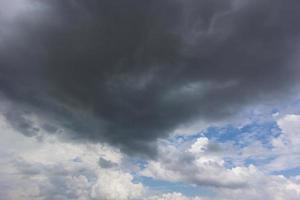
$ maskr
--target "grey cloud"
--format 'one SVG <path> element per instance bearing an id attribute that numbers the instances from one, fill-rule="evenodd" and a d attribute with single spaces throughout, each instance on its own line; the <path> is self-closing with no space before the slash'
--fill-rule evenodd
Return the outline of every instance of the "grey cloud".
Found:
<path id="1" fill-rule="evenodd" d="M 43 124 L 43 129 L 47 131 L 49 133 L 56 133 L 58 129 L 58 128 L 50 124 Z"/>
<path id="2" fill-rule="evenodd" d="M 118 166 L 117 165 L 117 164 L 111 161 L 105 159 L 101 157 L 100 157 L 98 162 L 101 167 L 104 168 L 110 168 Z"/>
<path id="3" fill-rule="evenodd" d="M 33 121 L 25 117 L 24 113 L 20 112 L 9 112 L 4 114 L 5 117 L 11 124 L 14 129 L 24 134 L 24 135 L 32 137 L 32 136 L 36 136 L 39 131 L 39 127 L 35 127 L 35 125 Z"/>
<path id="4" fill-rule="evenodd" d="M 298 51 L 298 41 L 300 30 L 299 2 L 294 0 L 287 2 L 280 0 L 245 1 L 231 0 L 220 1 L 214 0 L 153 0 L 149 1 L 137 0 L 91 0 L 41 1 L 27 0 L 28 4 L 37 4 L 31 13 L 17 17 L 7 27 L 6 32 L 16 33 L 8 36 L 2 35 L 0 46 L 0 91 L 17 104 L 44 117 L 51 119 L 56 127 L 60 126 L 68 129 L 72 138 L 94 141 L 105 141 L 115 145 L 130 153 L 153 154 L 153 143 L 157 138 L 166 136 L 180 125 L 197 120 L 218 120 L 233 115 L 245 105 L 262 102 L 274 98 L 278 98 L 288 93 L 297 83 L 299 72 L 295 56 Z M 22 119 L 10 118 L 12 125 L 19 127 Z M 27 128 L 20 128 L 26 134 Z"/>

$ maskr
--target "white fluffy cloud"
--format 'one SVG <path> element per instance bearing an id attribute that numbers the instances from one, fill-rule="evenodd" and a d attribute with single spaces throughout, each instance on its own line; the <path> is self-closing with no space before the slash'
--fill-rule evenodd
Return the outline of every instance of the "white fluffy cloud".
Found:
<path id="1" fill-rule="evenodd" d="M 116 200 L 123 199 L 137 199 L 141 198 L 143 188 L 142 184 L 136 184 L 132 183 L 133 179 L 132 175 L 128 173 L 121 172 L 121 171 L 106 170 L 98 173 L 98 178 L 96 183 L 92 188 L 92 192 L 91 196 L 96 199 L 112 199 Z"/>
<path id="2" fill-rule="evenodd" d="M 217 144 L 204 137 L 200 137 L 191 145 L 183 150 L 171 145 L 161 148 L 160 155 L 158 159 L 150 162 L 140 174 L 151 178 L 175 182 L 184 182 L 188 184 L 211 187 L 213 191 L 215 191 L 216 196 L 207 199 L 229 200 L 236 199 L 251 200 L 255 199 L 276 200 L 295 200 L 300 198 L 300 186 L 298 182 L 281 176 L 269 175 L 260 170 L 253 165 L 243 166 L 226 167 L 225 155 L 221 151 Z M 189 198 L 179 193 L 170 193 L 152 197 L 156 200 L 172 199 L 193 200 L 196 198 Z"/>
<path id="3" fill-rule="evenodd" d="M 81 200 L 95 199 L 108 200 L 124 200 L 141 199 L 144 189 L 142 184 L 133 182 L 133 176 L 129 173 L 125 171 L 121 167 L 123 156 L 119 151 L 106 145 L 98 144 L 75 144 L 59 141 L 54 137 L 44 136 L 42 141 L 39 136 L 27 137 L 18 133 L 7 124 L 4 117 L 0 116 L 1 139 L 0 144 L 0 153 L 1 157 L 0 174 L 1 200 L 17 200 L 22 199 L 27 200 L 37 200 L 41 199 L 62 200 L 72 199 Z M 100 158 L 115 164 L 114 166 L 104 168 L 100 166 L 99 161 Z"/>
<path id="4" fill-rule="evenodd" d="M 231 188 L 245 187 L 247 184 L 248 177 L 253 175 L 253 167 L 236 167 L 229 169 L 225 167 L 225 162 L 219 153 L 218 145 L 211 142 L 205 137 L 197 138 L 197 141 L 185 150 L 180 150 L 171 145 L 163 147 L 161 146 L 159 160 L 150 161 L 146 168 L 141 173 L 141 175 L 168 181 L 179 182 L 185 182 L 196 185 L 207 186 Z"/>
<path id="5" fill-rule="evenodd" d="M 264 166 L 265 171 L 279 171 L 291 169 L 295 168 L 300 167 L 300 115 L 289 114 L 282 117 L 277 120 L 277 123 L 282 132 L 278 137 L 272 139 L 272 146 L 271 153 L 275 158 L 271 162 Z"/>
<path id="6" fill-rule="evenodd" d="M 180 193 L 179 193 L 173 192 L 175 193 L 169 193 L 158 195 L 153 196 L 147 199 L 148 200 L 189 200 L 189 198 Z"/>

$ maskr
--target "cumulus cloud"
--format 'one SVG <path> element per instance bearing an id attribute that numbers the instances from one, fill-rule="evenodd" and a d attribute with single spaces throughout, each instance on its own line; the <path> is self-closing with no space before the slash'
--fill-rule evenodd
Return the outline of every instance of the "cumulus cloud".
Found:
<path id="1" fill-rule="evenodd" d="M 169 193 L 153 196 L 147 199 L 148 200 L 186 200 L 190 199 L 183 195 L 184 194 L 174 192 L 175 193 Z"/>
<path id="2" fill-rule="evenodd" d="M 272 143 L 273 149 L 272 147 L 272 152 L 275 157 L 268 165 L 264 166 L 265 169 L 269 171 L 279 171 L 291 169 L 295 168 L 300 167 L 300 141 L 299 137 L 300 131 L 299 133 L 300 127 L 300 115 L 289 114 L 277 119 L 277 123 L 282 132 L 278 137 L 273 138 Z"/>
<path id="3" fill-rule="evenodd" d="M 230 169 L 226 169 L 224 160 L 218 153 L 214 153 L 215 149 L 210 148 L 212 143 L 206 138 L 198 138 L 196 142 L 188 149 L 184 151 L 180 150 L 173 146 L 162 147 L 158 160 L 151 161 L 141 173 L 141 175 L 174 182 L 184 182 L 201 186 L 223 187 L 228 188 L 237 188 L 246 187 L 248 183 L 248 178 L 254 174 L 256 170 L 253 166 L 247 167 L 235 167 Z"/>
<path id="4" fill-rule="evenodd" d="M 249 159 L 256 161 L 259 168 L 264 171 L 270 173 L 279 172 L 294 169 L 300 167 L 300 159 L 299 155 L 300 151 L 299 131 L 300 127 L 300 115 L 293 114 L 289 114 L 279 115 L 274 117 L 276 118 L 274 122 L 278 128 L 278 133 L 274 134 L 272 129 L 267 131 L 269 132 L 261 133 L 259 129 L 250 134 L 246 132 L 243 136 L 238 138 L 238 144 L 233 144 L 229 142 L 226 146 L 227 150 L 224 155 L 228 155 L 232 161 L 236 164 L 243 164 Z M 260 137 L 265 137 L 265 141 L 262 141 Z M 225 144 L 222 144 L 223 147 Z"/>
<path id="5" fill-rule="evenodd" d="M 1 115 L 0 125 L 1 129 L 1 143 L 0 152 L 1 158 L 0 177 L 1 199 L 5 200 L 14 199 L 36 200 L 40 199 L 63 200 L 71 199 L 82 200 L 94 199 L 117 200 L 134 200 L 142 198 L 144 188 L 142 184 L 133 182 L 133 176 L 126 170 L 122 168 L 123 154 L 116 149 L 103 144 L 73 144 L 60 141 L 55 136 L 45 136 L 42 142 L 35 137 L 26 137 L 18 132 L 6 122 L 4 116 Z M 114 163 L 114 169 L 99 165 L 99 159 L 105 160 L 110 163 Z"/>
<path id="6" fill-rule="evenodd" d="M 19 109 L 36 114 L 57 126 L 67 129 L 72 139 L 109 142 L 127 152 L 153 154 L 153 141 L 160 137 L 165 137 L 180 126 L 197 120 L 216 121 L 233 115 L 245 105 L 259 102 L 285 94 L 297 83 L 299 75 L 297 56 L 299 35 L 299 2 L 278 0 L 247 1 L 231 0 L 220 1 L 214 0 L 153 0 L 149 1 L 133 0 L 98 1 L 72 0 L 61 1 L 57 0 L 48 1 L 24 0 L 20 5 L 18 0 L 5 0 L 0 3 L 2 14 L 1 27 L 0 56 L 0 92 L 16 105 L 10 112 L 7 118 L 18 129 L 23 130 L 26 136 L 31 126 L 24 128 L 24 116 L 14 117 Z"/>
<path id="7" fill-rule="evenodd" d="M 185 152 L 181 150 L 180 153 L 176 147 L 166 147 L 162 150 L 158 159 L 150 162 L 142 172 L 141 170 L 141 175 L 152 177 L 152 178 L 174 182 L 184 182 L 188 184 L 209 187 L 216 193 L 210 197 L 189 197 L 179 193 L 168 193 L 150 197 L 153 199 L 163 200 L 168 199 L 190 200 L 203 199 L 222 199 L 220 200 L 241 199 L 249 200 L 251 199 L 282 200 L 287 199 L 292 200 L 300 198 L 300 185 L 296 178 L 287 178 L 283 176 L 268 175 L 253 165 L 228 167 L 226 164 L 222 153 L 220 154 L 209 148 L 209 143 L 213 143 L 206 138 L 202 137 L 196 140 Z"/>

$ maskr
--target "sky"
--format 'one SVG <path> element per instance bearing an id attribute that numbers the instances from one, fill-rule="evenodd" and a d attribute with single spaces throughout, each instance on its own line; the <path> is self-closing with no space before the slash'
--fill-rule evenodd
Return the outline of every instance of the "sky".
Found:
<path id="1" fill-rule="evenodd" d="M 239 200 L 300 200 L 300 45 L 300 2 L 295 0 L 60 0 L 0 0 L 0 200 Z"/>

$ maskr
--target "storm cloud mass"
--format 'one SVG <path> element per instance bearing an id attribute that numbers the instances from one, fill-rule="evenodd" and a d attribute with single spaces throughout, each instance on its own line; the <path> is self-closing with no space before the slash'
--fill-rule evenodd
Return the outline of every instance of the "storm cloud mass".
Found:
<path id="1" fill-rule="evenodd" d="M 66 130 L 72 138 L 81 140 L 106 141 L 130 153 L 136 152 L 147 153 L 154 151 L 151 144 L 158 138 L 165 137 L 180 126 L 197 120 L 212 121 L 220 120 L 235 114 L 246 105 L 254 103 L 262 103 L 266 100 L 275 99 L 290 92 L 298 83 L 299 71 L 297 56 L 299 52 L 300 16 L 300 2 L 296 0 L 287 1 L 281 0 L 110 0 L 26 0 L 16 10 L 9 0 L 0 1 L 1 12 L 0 17 L 0 89 L 3 96 L 17 105 L 7 111 L 6 116 L 13 126 L 27 135 L 39 131 L 26 115 L 33 113 L 48 121 L 42 127 L 51 134 L 59 132 L 60 128 Z"/>

